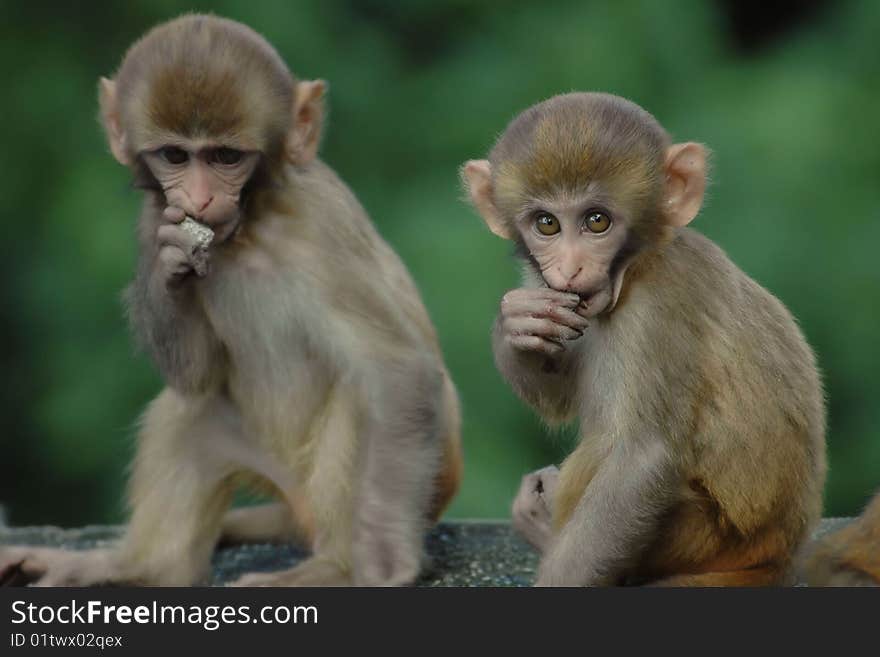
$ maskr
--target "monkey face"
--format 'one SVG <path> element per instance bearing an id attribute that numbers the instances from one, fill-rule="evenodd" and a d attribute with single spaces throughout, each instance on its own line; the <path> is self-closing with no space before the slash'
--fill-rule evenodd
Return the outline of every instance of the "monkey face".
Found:
<path id="1" fill-rule="evenodd" d="M 161 186 L 169 206 L 181 208 L 188 215 L 214 229 L 216 242 L 222 242 L 233 234 L 241 220 L 240 201 L 241 191 L 253 173 L 259 161 L 259 153 L 211 143 L 202 143 L 181 138 L 173 143 L 142 153 L 144 161 Z"/>
<path id="2" fill-rule="evenodd" d="M 536 269 L 549 287 L 556 290 L 577 293 L 584 301 L 589 316 L 595 316 L 613 309 L 620 291 L 623 275 L 631 255 L 632 238 L 625 216 L 620 212 L 615 212 L 589 198 L 584 198 L 573 202 L 560 199 L 537 201 L 517 216 L 514 223 L 521 246 L 528 255 L 528 260 Z"/>

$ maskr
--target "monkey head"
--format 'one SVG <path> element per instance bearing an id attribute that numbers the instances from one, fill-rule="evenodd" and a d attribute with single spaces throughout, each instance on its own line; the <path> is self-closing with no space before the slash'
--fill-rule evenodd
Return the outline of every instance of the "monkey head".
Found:
<path id="1" fill-rule="evenodd" d="M 232 236 L 242 219 L 242 193 L 259 170 L 271 176 L 281 175 L 285 160 L 296 166 L 307 166 L 317 154 L 322 124 L 324 81 L 296 81 L 274 49 L 258 33 L 234 21 L 206 15 L 188 15 L 153 29 L 131 47 L 113 79 L 101 78 L 99 86 L 101 117 L 112 154 L 119 162 L 131 168 L 145 187 L 162 193 L 166 202 L 214 229 L 216 243 Z"/>
<path id="2" fill-rule="evenodd" d="M 623 98 L 600 93 L 573 93 L 553 97 L 526 110 L 512 121 L 492 149 L 487 160 L 469 160 L 462 168 L 462 178 L 473 204 L 494 234 L 516 242 L 520 253 L 550 288 L 580 295 L 590 317 L 612 311 L 618 300 L 627 268 L 646 250 L 670 239 L 674 228 L 689 224 L 701 207 L 706 181 L 706 149 L 697 143 L 672 144 L 666 132 L 648 112 Z"/>

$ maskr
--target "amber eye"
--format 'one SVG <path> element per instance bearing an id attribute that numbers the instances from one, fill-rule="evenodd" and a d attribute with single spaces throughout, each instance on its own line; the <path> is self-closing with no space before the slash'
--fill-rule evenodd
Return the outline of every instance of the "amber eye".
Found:
<path id="1" fill-rule="evenodd" d="M 560 227 L 558 219 L 554 215 L 547 213 L 540 213 L 535 220 L 535 224 L 538 231 L 542 234 L 547 236 L 556 234 L 560 232 Z"/>
<path id="2" fill-rule="evenodd" d="M 243 156 L 243 152 L 236 149 L 225 147 L 219 147 L 214 152 L 214 158 L 216 162 L 226 165 L 233 165 L 239 163 Z"/>
<path id="3" fill-rule="evenodd" d="M 598 234 L 607 231 L 611 224 L 611 220 L 605 213 L 599 212 L 590 212 L 586 218 L 586 226 L 590 232 Z"/>

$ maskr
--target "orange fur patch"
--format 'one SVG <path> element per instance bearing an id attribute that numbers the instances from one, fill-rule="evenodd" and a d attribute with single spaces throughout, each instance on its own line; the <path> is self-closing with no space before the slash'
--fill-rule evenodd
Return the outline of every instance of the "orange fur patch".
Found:
<path id="1" fill-rule="evenodd" d="M 437 522 L 459 490 L 463 472 L 463 460 L 459 434 L 449 435 L 445 444 L 441 469 L 436 479 L 434 496 L 433 496 L 429 512 L 429 519 L 433 522 Z"/>

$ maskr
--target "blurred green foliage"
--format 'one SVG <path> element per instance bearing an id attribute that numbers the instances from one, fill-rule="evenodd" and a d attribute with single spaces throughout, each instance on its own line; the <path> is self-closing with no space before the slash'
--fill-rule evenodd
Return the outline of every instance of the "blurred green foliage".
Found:
<path id="1" fill-rule="evenodd" d="M 571 441 L 567 435 L 549 436 L 529 410 L 515 399 L 493 367 L 488 335 L 499 297 L 518 281 L 509 246 L 494 238 L 461 200 L 456 168 L 467 158 L 482 156 L 513 114 L 541 99 L 568 90 L 601 89 L 629 97 L 652 111 L 677 138 L 704 141 L 714 150 L 714 179 L 707 207 L 695 225 L 719 243 L 743 269 L 779 296 L 798 317 L 824 369 L 830 412 L 827 514 L 854 514 L 880 482 L 880 279 L 877 251 L 880 246 L 880 133 L 876 128 L 880 110 L 880 3 L 869 0 L 841 2 L 818 13 L 761 50 L 745 53 L 735 47 L 719 5 L 707 2 L 467 2 L 463 0 L 276 2 L 141 0 L 113 4 L 8 2 L 2 5 L 0 60 L 4 69 L 0 160 L 3 240 L 2 341 L 4 348 L 0 496 L 14 522 L 75 524 L 121 520 L 123 484 L 136 416 L 161 383 L 145 357 L 133 355 L 118 299 L 134 268 L 133 226 L 140 202 L 125 173 L 109 156 L 96 120 L 96 80 L 114 70 L 128 45 L 149 27 L 189 9 L 209 10 L 246 22 L 267 37 L 300 76 L 329 79 L 331 115 L 322 155 L 357 192 L 379 228 L 409 266 L 433 316 L 463 401 L 467 480 L 450 513 L 455 516 L 504 516 L 522 472 L 562 458 Z"/>

